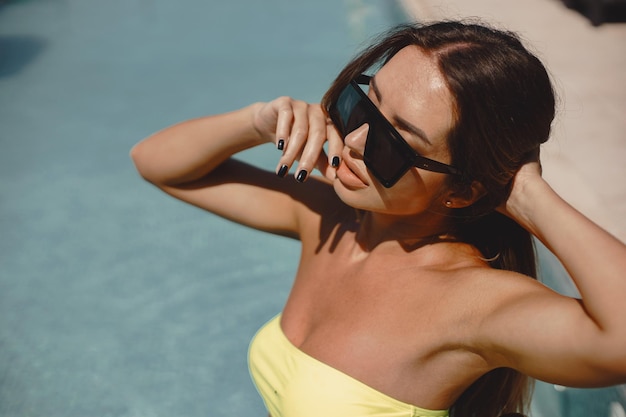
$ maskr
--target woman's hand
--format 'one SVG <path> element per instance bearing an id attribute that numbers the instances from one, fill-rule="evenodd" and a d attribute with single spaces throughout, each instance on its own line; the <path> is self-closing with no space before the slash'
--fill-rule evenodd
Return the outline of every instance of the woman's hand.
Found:
<path id="1" fill-rule="evenodd" d="M 298 181 L 303 182 L 315 167 L 330 180 L 334 179 L 334 170 L 339 164 L 339 158 L 343 145 L 343 141 L 319 104 L 312 104 L 287 97 L 280 97 L 270 102 L 257 105 L 254 116 L 254 126 L 258 133 L 265 141 L 275 143 L 276 147 L 283 152 L 276 169 L 277 175 L 284 177 L 295 162 L 298 161 L 295 177 Z M 324 145 L 328 141 L 328 156 L 324 149 Z"/>
<path id="2" fill-rule="evenodd" d="M 545 184 L 545 180 L 541 177 L 542 171 L 538 156 L 530 160 L 523 165 L 521 167 L 515 175 L 511 182 L 511 189 L 507 200 L 498 207 L 497 211 L 511 218 L 519 223 L 523 226 L 527 228 L 526 219 L 527 209 L 528 204 L 532 204 L 532 199 L 530 196 L 531 189 L 540 184 Z"/>

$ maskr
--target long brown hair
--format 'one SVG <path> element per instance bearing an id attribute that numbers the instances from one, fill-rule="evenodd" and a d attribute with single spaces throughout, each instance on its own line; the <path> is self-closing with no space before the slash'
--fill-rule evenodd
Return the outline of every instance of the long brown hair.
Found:
<path id="1" fill-rule="evenodd" d="M 327 110 L 346 85 L 359 74 L 374 70 L 383 65 L 404 47 L 414 45 L 434 57 L 454 99 L 455 123 L 447 138 L 452 164 L 466 174 L 464 180 L 450 176 L 447 184 L 460 193 L 469 192 L 469 179 L 479 181 L 485 188 L 487 194 L 470 207 L 456 210 L 455 232 L 459 238 L 477 247 L 494 268 L 514 271 L 537 278 L 535 252 L 531 235 L 516 223 L 496 212 L 495 208 L 507 198 L 512 178 L 525 161 L 538 156 L 540 144 L 548 140 L 555 111 L 555 96 L 547 71 L 539 59 L 527 50 L 515 34 L 491 28 L 483 24 L 448 21 L 435 23 L 401 25 L 388 32 L 352 60 L 340 73 L 321 101 Z M 459 397 L 451 409 L 451 417 L 495 417 L 509 413 L 525 413 L 529 405 L 532 389 L 532 380 L 513 369 L 498 368 L 482 376 Z"/>

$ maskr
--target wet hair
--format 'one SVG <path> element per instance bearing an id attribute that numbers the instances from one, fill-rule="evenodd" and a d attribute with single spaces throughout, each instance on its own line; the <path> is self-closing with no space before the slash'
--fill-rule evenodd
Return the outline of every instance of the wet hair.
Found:
<path id="1" fill-rule="evenodd" d="M 469 207 L 454 210 L 454 231 L 459 239 L 477 247 L 493 268 L 515 271 L 536 278 L 535 251 L 531 235 L 515 222 L 496 212 L 495 208 L 505 201 L 509 194 L 511 182 L 515 174 L 525 162 L 539 156 L 539 146 L 548 139 L 555 114 L 555 95 L 548 73 L 539 59 L 524 46 L 516 34 L 473 22 L 446 21 L 426 24 L 408 24 L 395 27 L 354 58 L 339 74 L 322 100 L 325 109 L 336 100 L 342 89 L 359 74 L 375 70 L 386 63 L 398 52 L 408 46 L 416 46 L 433 58 L 445 80 L 453 98 L 454 125 L 448 135 L 447 140 L 452 164 L 466 174 L 464 180 L 450 175 L 446 184 L 456 192 L 469 197 L 471 180 L 480 181 L 487 193 Z M 529 404 L 533 381 L 513 369 L 502 368 L 491 371 L 480 378 L 456 401 L 451 410 L 451 417 L 496 417 L 506 413 L 525 412 Z"/>

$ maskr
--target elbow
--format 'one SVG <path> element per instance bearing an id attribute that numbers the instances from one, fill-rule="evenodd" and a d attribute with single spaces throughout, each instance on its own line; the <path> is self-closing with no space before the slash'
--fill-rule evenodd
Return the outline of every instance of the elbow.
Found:
<path id="1" fill-rule="evenodd" d="M 142 142 L 139 142 L 130 149 L 129 155 L 138 172 L 141 174 L 142 170 L 144 155 L 143 149 Z"/>
<path id="2" fill-rule="evenodd" d="M 151 178 L 149 174 L 150 170 L 149 169 L 148 158 L 145 151 L 145 147 L 142 141 L 131 148 L 129 155 L 137 171 L 141 177 L 147 181 L 152 183 L 154 182 Z"/>

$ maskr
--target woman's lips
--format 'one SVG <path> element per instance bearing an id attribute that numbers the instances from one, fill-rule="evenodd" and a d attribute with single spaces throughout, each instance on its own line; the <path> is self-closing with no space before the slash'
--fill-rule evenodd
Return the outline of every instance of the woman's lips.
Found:
<path id="1" fill-rule="evenodd" d="M 363 179 L 358 170 L 350 160 L 344 157 L 336 171 L 336 176 L 340 182 L 347 186 L 351 188 L 364 188 L 368 186 L 368 183 Z"/>

